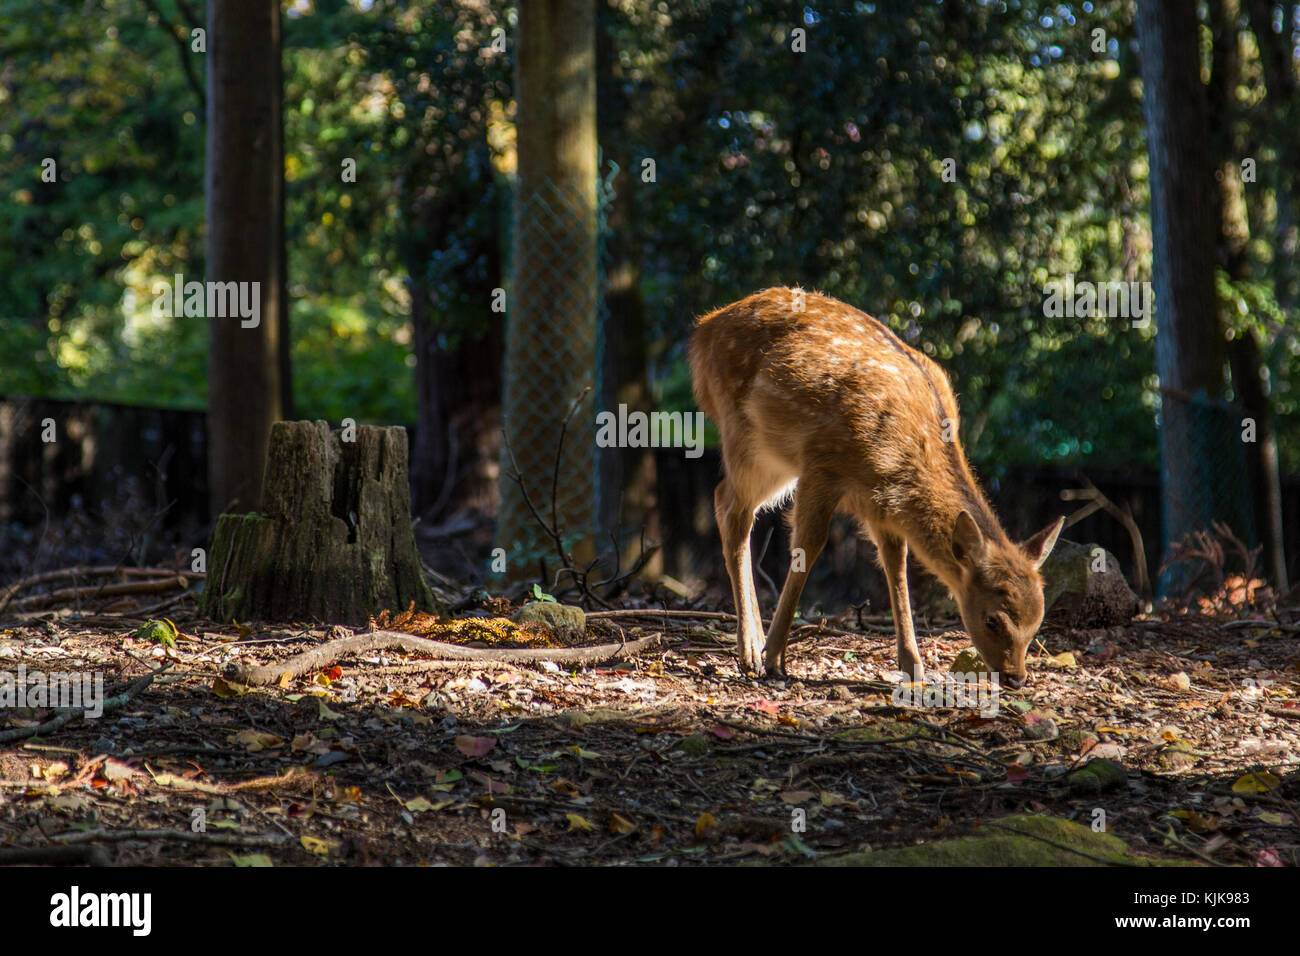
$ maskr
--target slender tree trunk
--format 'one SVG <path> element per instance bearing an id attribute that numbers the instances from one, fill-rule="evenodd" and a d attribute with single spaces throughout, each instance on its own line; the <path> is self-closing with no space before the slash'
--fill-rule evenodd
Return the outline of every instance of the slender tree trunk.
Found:
<path id="1" fill-rule="evenodd" d="M 606 154 L 606 161 L 617 161 L 623 173 L 613 182 L 615 190 L 607 215 L 604 345 L 601 408 L 615 411 L 621 403 L 631 411 L 653 412 L 648 375 L 649 353 L 645 306 L 641 290 L 642 266 L 636 220 L 635 157 L 629 151 Z M 656 460 L 650 448 L 601 449 L 599 457 L 600 480 L 599 525 L 602 533 L 618 535 L 644 527 L 648 541 L 662 541 L 658 507 Z M 617 9 L 603 3 L 598 9 L 598 115 L 602 143 L 617 143 L 624 134 L 629 107 L 624 74 L 615 41 L 612 19 L 621 15 Z M 623 547 L 623 564 L 636 560 L 641 536 L 635 535 Z M 650 578 L 662 573 L 662 555 L 657 553 L 642 570 Z"/>
<path id="2" fill-rule="evenodd" d="M 1300 167 L 1300 90 L 1292 60 L 1288 16 L 1291 12 L 1289 5 L 1282 5 L 1283 33 L 1275 33 L 1272 28 L 1275 4 L 1269 0 L 1247 0 L 1252 31 L 1255 36 L 1266 83 L 1269 121 L 1268 139 L 1275 152 L 1272 180 L 1276 214 L 1273 242 L 1273 278 L 1278 306 L 1284 310 L 1291 308 L 1300 297 L 1300 285 L 1297 281 L 1296 258 L 1300 236 L 1292 197 Z"/>
<path id="3" fill-rule="evenodd" d="M 412 250 L 407 266 L 412 279 L 412 305 L 418 422 L 412 458 L 413 509 L 416 514 L 433 520 L 443 513 L 469 507 L 489 513 L 497 508 L 497 468 L 500 454 L 502 366 L 504 350 L 504 314 L 492 311 L 494 289 L 503 284 L 501 248 L 495 237 L 487 237 L 472 259 L 486 263 L 480 280 L 461 280 L 461 298 L 455 303 L 439 302 L 421 277 L 430 256 L 455 221 L 468 213 L 464 207 L 451 207 L 457 200 L 450 197 L 431 214 L 420 215 L 420 201 L 411 207 L 424 226 L 421 240 Z M 457 330 L 448 341 L 448 325 Z M 489 160 L 483 158 L 484 169 L 490 169 Z"/>
<path id="4" fill-rule="evenodd" d="M 1157 370 L 1162 390 L 1161 425 L 1164 545 L 1207 526 L 1220 505 L 1242 491 L 1231 487 L 1230 471 L 1222 465 L 1239 451 L 1225 446 L 1229 433 L 1213 412 L 1223 395 L 1224 341 L 1215 308 L 1214 269 L 1214 207 L 1204 87 L 1201 82 L 1195 5 L 1156 0 L 1139 0 L 1137 17 L 1151 178 L 1151 214 L 1153 238 L 1153 269 L 1159 330 L 1156 341 Z M 1185 569 L 1172 568 L 1161 586 L 1166 591 L 1181 584 Z"/>
<path id="5" fill-rule="evenodd" d="M 282 418 L 282 275 L 283 157 L 281 152 L 280 11 L 278 0 L 210 0 L 208 12 L 207 181 L 207 281 L 257 283 L 258 322 L 247 329 L 240 315 L 209 316 L 210 340 L 208 376 L 209 454 L 212 515 L 229 510 L 257 510 L 271 424 Z"/>
<path id="6" fill-rule="evenodd" d="M 1241 165 L 1244 150 L 1240 112 L 1235 93 L 1240 80 L 1239 25 L 1241 14 L 1238 0 L 1213 0 L 1210 6 L 1213 45 L 1211 81 L 1207 91 L 1212 115 L 1219 117 L 1215 141 L 1219 216 L 1218 255 L 1220 266 L 1232 281 L 1239 282 L 1251 278 L 1249 250 L 1250 225 Z M 1253 330 L 1240 330 L 1228 341 L 1228 352 L 1238 404 L 1255 425 L 1255 443 L 1246 445 L 1250 459 L 1255 523 L 1263 546 L 1266 566 L 1281 594 L 1288 588 L 1283 534 L 1282 499 L 1272 407 L 1266 391 L 1258 341 Z M 1223 310 L 1231 307 L 1221 304 L 1221 321 L 1226 329 L 1232 326 L 1234 318 Z"/>
<path id="7" fill-rule="evenodd" d="M 518 182 L 515 201 L 514 272 L 508 318 L 503 427 L 515 456 L 503 455 L 497 542 L 507 555 L 506 574 L 513 577 L 531 576 L 552 553 L 548 538 L 528 510 L 519 487 L 507 477 L 517 466 L 535 507 L 571 541 L 577 562 L 593 554 L 595 444 L 593 440 L 597 329 L 597 171 L 594 0 L 526 0 L 520 5 L 516 68 Z M 551 489 L 561 434 L 565 435 L 553 510 Z M 563 427 L 571 407 L 575 412 Z"/>

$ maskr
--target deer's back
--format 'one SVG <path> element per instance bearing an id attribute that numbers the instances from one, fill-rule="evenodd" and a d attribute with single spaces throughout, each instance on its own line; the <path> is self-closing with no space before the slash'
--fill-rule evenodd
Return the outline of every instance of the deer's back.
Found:
<path id="1" fill-rule="evenodd" d="M 775 288 L 759 292 L 700 319 L 689 348 L 697 403 L 720 427 L 725 445 L 728 431 L 754 431 L 765 445 L 806 455 L 820 449 L 859 453 L 888 473 L 908 461 L 915 463 L 938 454 L 947 457 L 941 441 L 946 419 L 950 420 L 949 434 L 956 435 L 957 405 L 947 377 L 939 365 L 901 341 L 884 325 L 861 311 L 829 297 L 807 292 L 804 312 L 794 312 L 795 289 Z"/>

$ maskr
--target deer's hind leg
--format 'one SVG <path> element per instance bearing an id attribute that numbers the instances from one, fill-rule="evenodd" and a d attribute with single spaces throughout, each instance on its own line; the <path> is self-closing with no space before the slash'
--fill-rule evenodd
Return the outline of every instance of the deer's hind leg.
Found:
<path id="1" fill-rule="evenodd" d="M 728 461 L 727 476 L 715 488 L 715 514 L 721 537 L 725 562 L 732 589 L 737 618 L 737 650 L 741 671 L 753 674 L 762 674 L 763 648 L 763 628 L 751 561 L 750 538 L 756 513 L 765 506 L 783 497 L 790 481 L 789 477 L 752 468 L 735 467 L 735 463 Z"/>

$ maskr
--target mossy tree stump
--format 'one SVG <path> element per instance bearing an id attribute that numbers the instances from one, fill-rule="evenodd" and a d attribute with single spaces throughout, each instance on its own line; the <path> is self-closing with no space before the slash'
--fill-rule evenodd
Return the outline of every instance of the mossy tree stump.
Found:
<path id="1" fill-rule="evenodd" d="M 344 441 L 323 422 L 276 422 L 271 429 L 263 486 L 263 513 L 220 515 L 209 554 L 207 579 L 200 611 L 214 620 L 317 621 L 356 624 L 383 609 L 405 610 L 413 600 L 418 611 L 441 612 L 423 576 L 411 526 L 406 431 L 399 427 L 356 426 L 354 441 Z"/>

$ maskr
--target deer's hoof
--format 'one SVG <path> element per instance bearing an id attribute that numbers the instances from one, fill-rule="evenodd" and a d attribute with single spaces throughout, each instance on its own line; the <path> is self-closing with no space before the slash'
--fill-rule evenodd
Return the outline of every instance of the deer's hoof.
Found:
<path id="1" fill-rule="evenodd" d="M 763 658 L 761 652 L 756 652 L 751 649 L 741 649 L 739 656 L 739 668 L 742 673 L 751 676 L 760 677 L 764 674 Z"/>

